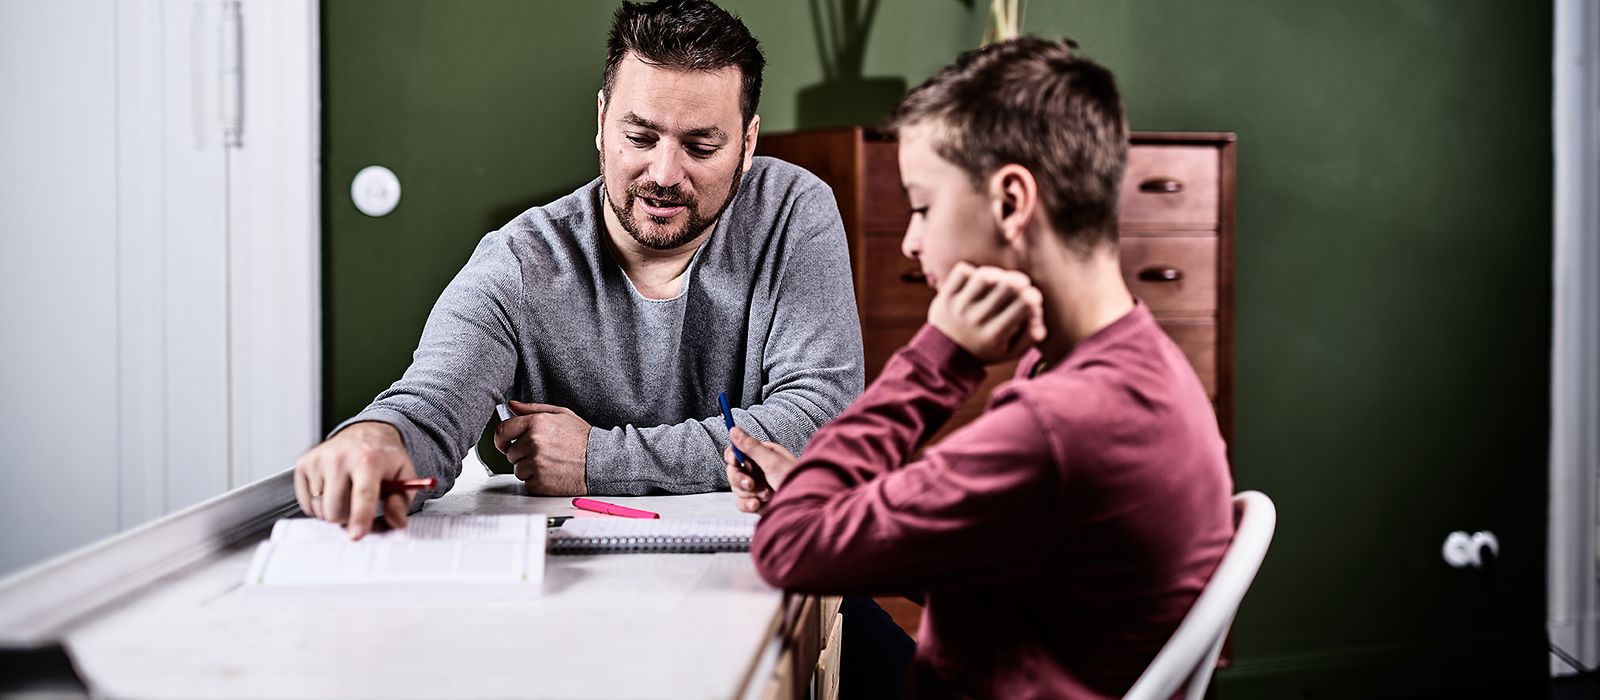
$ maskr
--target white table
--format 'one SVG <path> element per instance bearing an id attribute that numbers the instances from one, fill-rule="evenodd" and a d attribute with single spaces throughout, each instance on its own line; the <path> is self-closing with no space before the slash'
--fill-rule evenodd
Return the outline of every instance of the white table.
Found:
<path id="1" fill-rule="evenodd" d="M 548 557 L 543 596 L 487 599 L 473 597 L 469 589 L 427 600 L 259 595 L 240 586 L 255 542 L 266 534 L 264 530 L 72 623 L 61 635 L 78 671 L 94 693 L 114 697 L 384 697 L 731 698 L 769 693 L 781 646 L 785 596 L 759 579 L 747 554 L 644 554 Z M 526 497 L 512 476 L 487 476 L 471 462 L 450 494 L 428 504 L 421 514 L 537 512 L 604 518 L 574 510 L 567 499 Z M 705 495 L 604 499 L 660 512 L 664 518 L 733 514 L 731 493 Z"/>

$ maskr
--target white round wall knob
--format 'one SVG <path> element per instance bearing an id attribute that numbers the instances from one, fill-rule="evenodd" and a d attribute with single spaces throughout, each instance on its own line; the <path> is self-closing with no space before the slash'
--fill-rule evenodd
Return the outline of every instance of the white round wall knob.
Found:
<path id="1" fill-rule="evenodd" d="M 1463 568 L 1477 565 L 1474 548 L 1471 537 L 1463 531 L 1456 531 L 1449 534 L 1442 549 L 1442 555 L 1447 564 L 1454 568 Z"/>
<path id="2" fill-rule="evenodd" d="M 398 178 L 393 172 L 384 166 L 372 165 L 364 168 L 356 174 L 351 184 L 351 198 L 357 209 L 368 216 L 377 217 L 385 216 L 394 210 L 400 200 L 401 188 Z"/>

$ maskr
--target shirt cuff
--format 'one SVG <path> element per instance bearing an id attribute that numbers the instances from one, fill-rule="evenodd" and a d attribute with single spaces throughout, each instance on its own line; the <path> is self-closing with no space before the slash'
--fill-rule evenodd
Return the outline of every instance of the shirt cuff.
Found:
<path id="1" fill-rule="evenodd" d="M 399 434 L 416 473 L 420 477 L 435 477 L 439 482 L 435 489 L 417 492 L 409 509 L 414 514 L 426 500 L 444 495 L 453 486 L 456 476 L 451 470 L 439 468 L 418 459 L 417 446 L 424 444 L 426 438 L 422 431 L 400 411 L 383 407 L 370 407 L 341 423 L 328 433 L 325 439 L 329 439 L 346 428 L 357 423 L 368 422 L 383 423 L 394 427 Z"/>
<path id="2" fill-rule="evenodd" d="M 908 359 L 923 367 L 958 383 L 974 387 L 986 377 L 986 369 L 982 362 L 933 325 L 925 324 L 907 345 L 905 353 Z"/>
<path id="3" fill-rule="evenodd" d="M 585 492 L 590 495 L 630 496 L 647 495 L 652 492 L 651 483 L 646 477 L 640 460 L 629 459 L 625 445 L 626 427 L 604 428 L 591 426 L 585 457 Z"/>

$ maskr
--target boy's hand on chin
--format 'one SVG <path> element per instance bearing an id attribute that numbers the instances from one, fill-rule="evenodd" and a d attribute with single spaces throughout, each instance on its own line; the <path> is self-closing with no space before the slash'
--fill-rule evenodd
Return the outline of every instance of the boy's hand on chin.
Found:
<path id="1" fill-rule="evenodd" d="M 928 322 L 986 365 L 1018 358 L 1030 347 L 1042 341 L 1046 335 L 1042 312 L 1042 294 L 1024 273 L 990 266 L 977 267 L 961 261 L 952 268 L 949 275 L 941 284 L 929 309 Z"/>

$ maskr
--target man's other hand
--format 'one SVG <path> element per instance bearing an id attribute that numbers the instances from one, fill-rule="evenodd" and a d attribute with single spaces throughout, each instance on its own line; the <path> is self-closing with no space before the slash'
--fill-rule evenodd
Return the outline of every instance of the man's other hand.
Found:
<path id="1" fill-rule="evenodd" d="M 513 466 L 515 476 L 524 482 L 524 491 L 533 495 L 565 496 L 586 494 L 586 454 L 591 426 L 569 409 L 554 405 L 508 401 L 508 405 L 516 416 L 501 423 L 495 430 L 494 443 Z"/>
<path id="2" fill-rule="evenodd" d="M 399 432 L 393 426 L 378 422 L 362 422 L 348 426 L 303 455 L 294 465 L 294 488 L 301 510 L 309 515 L 346 526 L 351 539 L 359 539 L 370 531 L 379 505 L 381 482 L 388 479 L 411 479 L 417 476 Z M 382 502 L 383 517 L 392 528 L 405 527 L 410 502 L 415 492 L 405 491 L 384 496 Z"/>
<path id="3" fill-rule="evenodd" d="M 730 433 L 732 443 L 739 448 L 745 457 L 745 462 L 751 469 L 760 471 L 767 482 L 767 488 L 757 489 L 755 479 L 737 466 L 731 447 L 727 448 L 723 454 L 730 486 L 736 498 L 736 506 L 741 512 L 758 513 L 765 507 L 797 461 L 796 457 L 780 444 L 758 440 L 736 426 Z"/>
<path id="4" fill-rule="evenodd" d="M 986 365 L 1020 357 L 1028 348 L 1044 340 L 1046 330 L 1043 320 L 1042 294 L 1024 273 L 990 266 L 976 267 L 962 261 L 953 266 L 949 277 L 942 282 L 929 309 L 928 322 Z"/>

